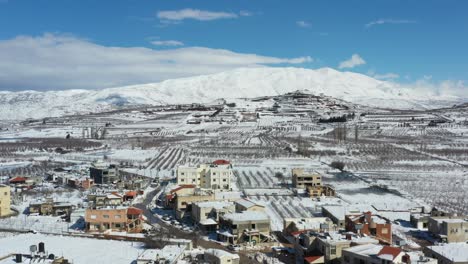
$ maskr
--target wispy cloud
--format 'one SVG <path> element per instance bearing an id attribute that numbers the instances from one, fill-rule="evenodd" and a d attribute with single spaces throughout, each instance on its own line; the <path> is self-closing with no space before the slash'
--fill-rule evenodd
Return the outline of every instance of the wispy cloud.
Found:
<path id="1" fill-rule="evenodd" d="M 156 41 L 151 41 L 151 44 L 158 46 L 183 46 L 184 44 L 183 42 L 174 40 L 154 40 Z"/>
<path id="2" fill-rule="evenodd" d="M 366 24 L 365 26 L 366 28 L 370 28 L 377 25 L 390 24 L 410 24 L 415 23 L 417 22 L 413 20 L 399 19 L 377 19 L 379 20 L 372 21 Z"/>
<path id="3" fill-rule="evenodd" d="M 203 21 L 208 21 L 220 19 L 230 19 L 237 18 L 240 16 L 245 16 L 251 13 L 247 13 L 247 11 L 241 11 L 240 14 L 229 12 L 217 12 L 204 10 L 194 9 L 187 8 L 187 9 L 174 10 L 160 11 L 156 14 L 158 18 L 163 21 L 180 21 L 188 19 Z"/>
<path id="4" fill-rule="evenodd" d="M 311 27 L 311 24 L 309 22 L 301 20 L 302 21 L 296 21 L 296 25 L 300 27 L 307 28 Z"/>
<path id="5" fill-rule="evenodd" d="M 340 62 L 339 67 L 339 69 L 349 68 L 353 68 L 357 66 L 366 64 L 366 61 L 358 54 L 353 54 L 350 59 Z"/>
<path id="6" fill-rule="evenodd" d="M 15 38 L 0 41 L 0 90 L 22 90 L 26 89 L 43 90 L 70 89 L 75 88 L 86 89 L 111 87 L 160 81 L 168 79 L 221 72 L 241 67 L 257 67 L 290 64 L 299 64 L 312 61 L 312 57 L 283 58 L 254 54 L 233 52 L 229 50 L 198 47 L 175 48 L 158 50 L 140 47 L 113 47 L 100 45 L 87 40 L 68 35 L 46 34 L 39 36 L 19 36 Z"/>
<path id="7" fill-rule="evenodd" d="M 394 73 L 385 73 L 381 74 L 374 72 L 376 71 L 370 70 L 372 71 L 368 71 L 367 75 L 371 76 L 376 79 L 383 80 L 395 80 L 400 78 L 400 76 L 398 74 Z"/>

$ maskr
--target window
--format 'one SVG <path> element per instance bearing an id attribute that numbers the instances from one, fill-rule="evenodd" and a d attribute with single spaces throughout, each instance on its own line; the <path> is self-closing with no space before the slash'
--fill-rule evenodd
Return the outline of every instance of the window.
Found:
<path id="1" fill-rule="evenodd" d="M 115 215 L 114 218 L 117 219 L 121 219 L 121 215 Z"/>
<path id="2" fill-rule="evenodd" d="M 118 223 L 116 224 L 115 225 L 116 228 L 121 228 L 121 224 Z"/>
<path id="3" fill-rule="evenodd" d="M 184 172 L 181 172 L 181 175 L 185 175 Z"/>
<path id="4" fill-rule="evenodd" d="M 227 180 L 228 179 L 223 179 L 223 182 L 226 182 Z"/>
<path id="5" fill-rule="evenodd" d="M 96 219 L 98 217 L 95 215 L 91 215 L 90 218 L 92 219 Z"/>
<path id="6" fill-rule="evenodd" d="M 251 228 L 253 229 L 256 229 L 256 224 L 251 224 Z"/>
<path id="7" fill-rule="evenodd" d="M 109 215 L 103 215 L 103 218 L 107 218 L 105 219 L 109 218 Z"/>
<path id="8" fill-rule="evenodd" d="M 336 255 L 336 246 L 332 245 L 330 248 L 330 254 L 332 255 Z"/>
<path id="9" fill-rule="evenodd" d="M 181 179 L 181 182 L 184 182 L 184 179 Z"/>
<path id="10" fill-rule="evenodd" d="M 388 234 L 388 228 L 382 228 L 381 233 L 384 234 Z"/>

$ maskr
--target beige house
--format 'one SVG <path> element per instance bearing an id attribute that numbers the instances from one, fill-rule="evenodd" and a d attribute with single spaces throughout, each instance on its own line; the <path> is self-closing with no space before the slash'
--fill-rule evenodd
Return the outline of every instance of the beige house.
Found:
<path id="1" fill-rule="evenodd" d="M 239 255 L 230 253 L 226 251 L 218 249 L 207 249 L 203 255 L 203 263 L 218 264 L 240 264 L 240 259 Z"/>
<path id="2" fill-rule="evenodd" d="M 250 200 L 246 199 L 240 199 L 236 201 L 235 202 L 235 211 L 238 212 L 247 211 L 251 211 L 264 212 L 265 210 L 265 206 L 255 203 Z"/>
<path id="3" fill-rule="evenodd" d="M 10 188 L 9 186 L 0 184 L 0 217 L 2 217 L 7 216 L 11 214 L 10 205 L 11 207 L 11 195 Z"/>
<path id="4" fill-rule="evenodd" d="M 318 173 L 316 172 L 306 171 L 302 168 L 294 168 L 296 169 L 292 169 L 292 179 L 293 187 L 299 189 L 306 189 L 309 187 L 317 186 L 321 186 L 322 184 L 322 176 Z"/>
<path id="5" fill-rule="evenodd" d="M 445 216 L 435 217 L 433 216 L 428 218 L 428 230 L 433 234 L 439 236 L 441 240 L 449 243 L 458 242 L 464 242 L 468 241 L 468 216 L 461 216 L 457 217 L 453 216 Z"/>
<path id="6" fill-rule="evenodd" d="M 251 243 L 260 243 L 270 241 L 270 218 L 266 213 L 254 211 L 245 211 L 240 213 L 230 213 L 220 217 L 220 231 L 218 231 L 218 239 L 232 244 Z"/>
<path id="7" fill-rule="evenodd" d="M 143 211 L 137 208 L 131 207 L 118 207 L 114 208 L 87 209 L 85 214 L 86 228 L 87 232 L 101 232 L 109 230 L 116 231 L 124 231 L 132 233 L 137 233 L 142 231 L 143 227 L 143 220 L 142 215 Z"/>
<path id="8" fill-rule="evenodd" d="M 213 163 L 211 164 L 201 164 L 195 167 L 181 166 L 177 168 L 177 184 L 181 185 L 192 184 L 204 189 L 217 189 L 228 190 L 232 188 L 231 181 L 233 175 L 232 164 L 219 164 Z"/>

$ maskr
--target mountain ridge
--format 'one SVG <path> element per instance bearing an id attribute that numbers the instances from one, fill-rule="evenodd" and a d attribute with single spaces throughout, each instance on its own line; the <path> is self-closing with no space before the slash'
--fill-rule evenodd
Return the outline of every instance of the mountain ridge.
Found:
<path id="1" fill-rule="evenodd" d="M 316 70 L 288 67 L 259 67 L 257 68 L 242 68 L 214 74 L 166 80 L 161 82 L 95 90 L 85 90 L 80 89 L 56 91 L 22 91 L 16 92 L 6 91 L 0 92 L 0 120 L 7 120 L 37 118 L 103 111 L 127 105 L 142 105 L 204 103 L 218 99 L 249 98 L 278 95 L 298 90 L 307 90 L 317 95 L 322 94 L 356 103 L 370 106 L 401 109 L 421 109 L 447 106 L 463 99 L 455 96 L 434 96 L 409 89 L 390 82 L 378 80 L 362 74 L 350 72 L 343 72 L 330 68 L 321 68 Z"/>

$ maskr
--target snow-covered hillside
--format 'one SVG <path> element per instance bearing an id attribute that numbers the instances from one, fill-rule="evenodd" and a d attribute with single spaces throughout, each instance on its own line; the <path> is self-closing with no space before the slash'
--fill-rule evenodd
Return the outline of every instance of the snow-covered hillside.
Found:
<path id="1" fill-rule="evenodd" d="M 315 94 L 323 94 L 356 103 L 373 106 L 395 108 L 427 108 L 451 105 L 462 100 L 456 97 L 435 97 L 430 94 L 405 89 L 395 84 L 374 79 L 365 75 L 348 72 L 342 72 L 329 68 L 315 70 L 296 68 L 243 68 L 216 74 L 169 80 L 158 83 L 147 84 L 97 90 L 74 90 L 41 92 L 33 91 L 11 92 L 0 92 L 0 120 L 7 120 L 59 116 L 67 114 L 96 112 L 106 110 L 125 105 L 189 103 L 198 102 L 209 102 L 219 98 L 234 98 L 278 95 L 297 90 L 308 90 Z"/>

